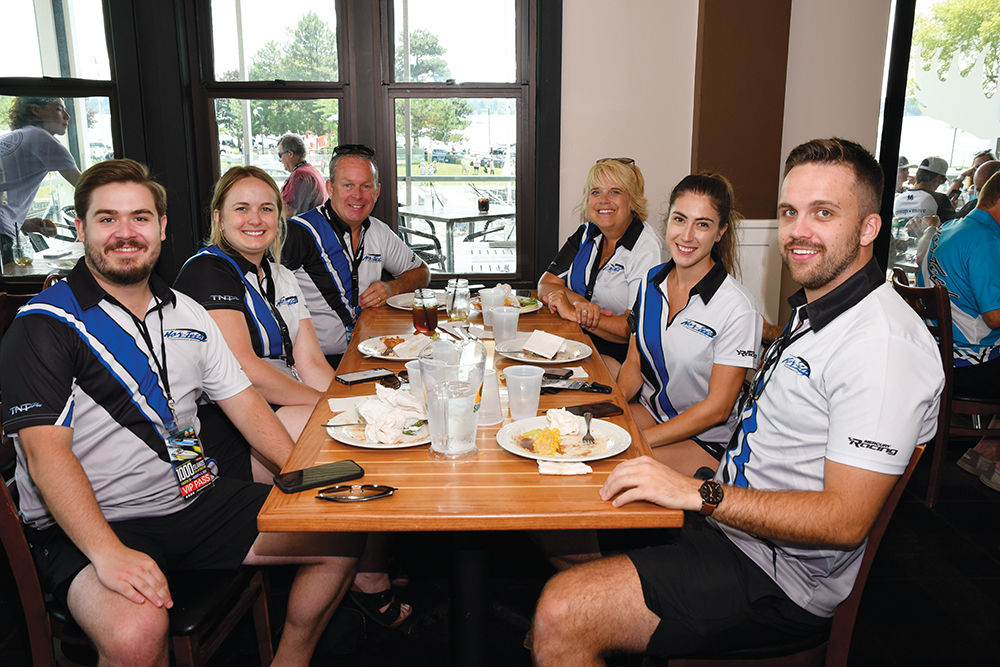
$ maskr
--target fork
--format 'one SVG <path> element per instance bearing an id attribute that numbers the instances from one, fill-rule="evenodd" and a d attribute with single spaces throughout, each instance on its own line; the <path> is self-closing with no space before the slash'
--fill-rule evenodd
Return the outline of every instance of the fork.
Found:
<path id="1" fill-rule="evenodd" d="M 584 416 L 586 427 L 586 433 L 582 439 L 582 443 L 587 444 L 594 444 L 595 440 L 590 431 L 590 426 L 592 417 L 592 413 L 586 412 Z"/>

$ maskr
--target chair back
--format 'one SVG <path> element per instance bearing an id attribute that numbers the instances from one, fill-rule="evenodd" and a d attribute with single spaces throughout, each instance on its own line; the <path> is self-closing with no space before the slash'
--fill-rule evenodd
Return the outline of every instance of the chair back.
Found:
<path id="1" fill-rule="evenodd" d="M 13 479 L 4 482 L 0 500 L 0 538 L 16 582 L 26 622 L 33 667 L 55 667 L 56 663 L 53 650 L 52 631 L 41 587 L 30 550 L 16 507 L 17 492 L 15 483 Z M 9 459 L 2 462 L 8 463 Z"/>
<path id="2" fill-rule="evenodd" d="M 26 304 L 35 294 L 26 295 L 16 294 L 11 294 L 0 292 L 0 342 L 2 342 L 2 337 L 9 328 L 17 314 L 19 308 Z"/>

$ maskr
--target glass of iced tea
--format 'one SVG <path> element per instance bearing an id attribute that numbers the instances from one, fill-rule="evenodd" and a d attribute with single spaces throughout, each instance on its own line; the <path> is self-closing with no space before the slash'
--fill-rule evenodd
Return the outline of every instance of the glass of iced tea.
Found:
<path id="1" fill-rule="evenodd" d="M 433 290 L 427 289 L 419 289 L 414 292 L 414 297 L 412 306 L 413 324 L 415 329 L 419 332 L 432 332 L 436 330 L 438 321 L 438 303 L 436 295 Z"/>

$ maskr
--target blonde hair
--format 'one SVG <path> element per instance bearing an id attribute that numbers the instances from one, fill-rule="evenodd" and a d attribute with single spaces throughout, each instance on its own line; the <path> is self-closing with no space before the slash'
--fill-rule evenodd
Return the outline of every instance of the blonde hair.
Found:
<path id="1" fill-rule="evenodd" d="M 720 174 L 707 172 L 687 176 L 678 183 L 671 192 L 669 200 L 669 210 L 672 211 L 677 198 L 684 194 L 692 193 L 708 197 L 719 217 L 720 228 L 725 227 L 725 231 L 719 241 L 715 243 L 713 250 L 717 253 L 723 266 L 730 275 L 740 279 L 741 275 L 737 251 L 737 235 L 742 216 L 736 209 L 734 188 L 727 178 Z M 670 212 L 662 220 L 668 224 Z"/>
<path id="2" fill-rule="evenodd" d="M 222 209 L 225 199 L 234 186 L 240 181 L 247 178 L 255 178 L 265 183 L 271 190 L 275 197 L 278 216 L 277 234 L 269 247 L 273 260 L 280 270 L 281 256 L 281 250 L 286 237 L 287 225 L 284 210 L 284 205 L 280 191 L 272 178 L 263 170 L 255 166 L 233 166 L 219 180 L 215 186 L 211 203 L 211 229 L 207 243 L 225 249 L 233 249 L 225 237 L 220 221 L 216 219 L 215 212 L 219 211 L 221 219 Z"/>
<path id="3" fill-rule="evenodd" d="M 583 197 L 580 205 L 581 217 L 584 222 L 592 222 L 588 217 L 590 192 L 596 183 L 611 183 L 621 186 L 629 197 L 632 212 L 641 220 L 645 221 L 647 216 L 647 200 L 644 195 L 644 179 L 640 170 L 632 161 L 622 162 L 628 158 L 605 158 L 597 162 L 590 170 L 586 180 Z"/>

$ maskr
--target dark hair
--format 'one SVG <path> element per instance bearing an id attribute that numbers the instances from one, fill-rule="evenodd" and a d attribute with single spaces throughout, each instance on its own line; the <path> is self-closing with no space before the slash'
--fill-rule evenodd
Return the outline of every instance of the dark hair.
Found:
<path id="1" fill-rule="evenodd" d="M 331 182 L 335 181 L 335 168 L 337 163 L 342 159 L 350 157 L 354 157 L 364 159 L 370 163 L 373 175 L 374 184 L 377 189 L 379 182 L 379 170 L 373 149 L 360 144 L 346 144 L 335 147 L 333 156 L 331 159 L 329 167 L 329 176 Z"/>
<path id="2" fill-rule="evenodd" d="M 924 168 L 918 168 L 915 178 L 916 183 L 921 183 L 930 182 L 939 177 L 943 177 L 943 175 L 937 173 Z"/>
<path id="3" fill-rule="evenodd" d="M 291 151 L 297 157 L 301 159 L 306 156 L 306 148 L 302 137 L 293 133 L 287 133 L 278 139 L 278 145 L 279 149 L 282 153 L 286 150 Z"/>
<path id="4" fill-rule="evenodd" d="M 277 234 L 271 244 L 270 248 L 275 264 L 280 265 L 281 251 L 287 232 L 287 228 L 283 202 L 280 191 L 271 176 L 262 169 L 255 166 L 233 166 L 219 179 L 214 188 L 211 203 L 212 219 L 208 243 L 224 248 L 230 246 L 224 235 L 222 228 L 215 220 L 215 212 L 219 210 L 220 214 L 226 197 L 237 183 L 248 178 L 255 178 L 265 183 L 271 190 L 277 206 L 278 221 Z"/>
<path id="5" fill-rule="evenodd" d="M 726 228 L 722 238 L 715 244 L 714 248 L 727 272 L 735 277 L 739 277 L 740 271 L 737 249 L 737 233 L 742 217 L 736 209 L 735 193 L 732 185 L 724 175 L 708 172 L 699 173 L 686 176 L 672 190 L 669 199 L 669 209 L 673 210 L 675 202 L 682 195 L 692 193 L 707 196 L 718 213 L 720 227 Z M 669 211 L 664 220 L 664 224 L 669 224 Z"/>
<path id="6" fill-rule="evenodd" d="M 783 175 L 785 176 L 796 166 L 813 163 L 832 165 L 840 164 L 849 167 L 854 174 L 859 211 L 862 217 L 879 213 L 884 182 L 884 176 L 880 165 L 871 153 L 857 142 L 835 137 L 828 139 L 817 139 L 799 145 L 790 152 L 785 162 Z"/>
<path id="7" fill-rule="evenodd" d="M 101 186 L 117 183 L 137 183 L 148 188 L 153 197 L 158 219 L 166 214 L 167 202 L 167 194 L 164 187 L 152 179 L 148 166 L 126 158 L 97 163 L 84 171 L 77 182 L 74 198 L 76 215 L 80 220 L 85 221 L 91 202 L 93 191 Z"/>
<path id="8" fill-rule="evenodd" d="M 54 101 L 64 99 L 61 97 L 16 97 L 12 102 L 10 107 L 7 113 L 9 125 L 11 130 L 16 130 L 28 125 L 38 125 L 41 121 L 30 112 L 31 106 L 36 105 L 43 107 Z"/>

